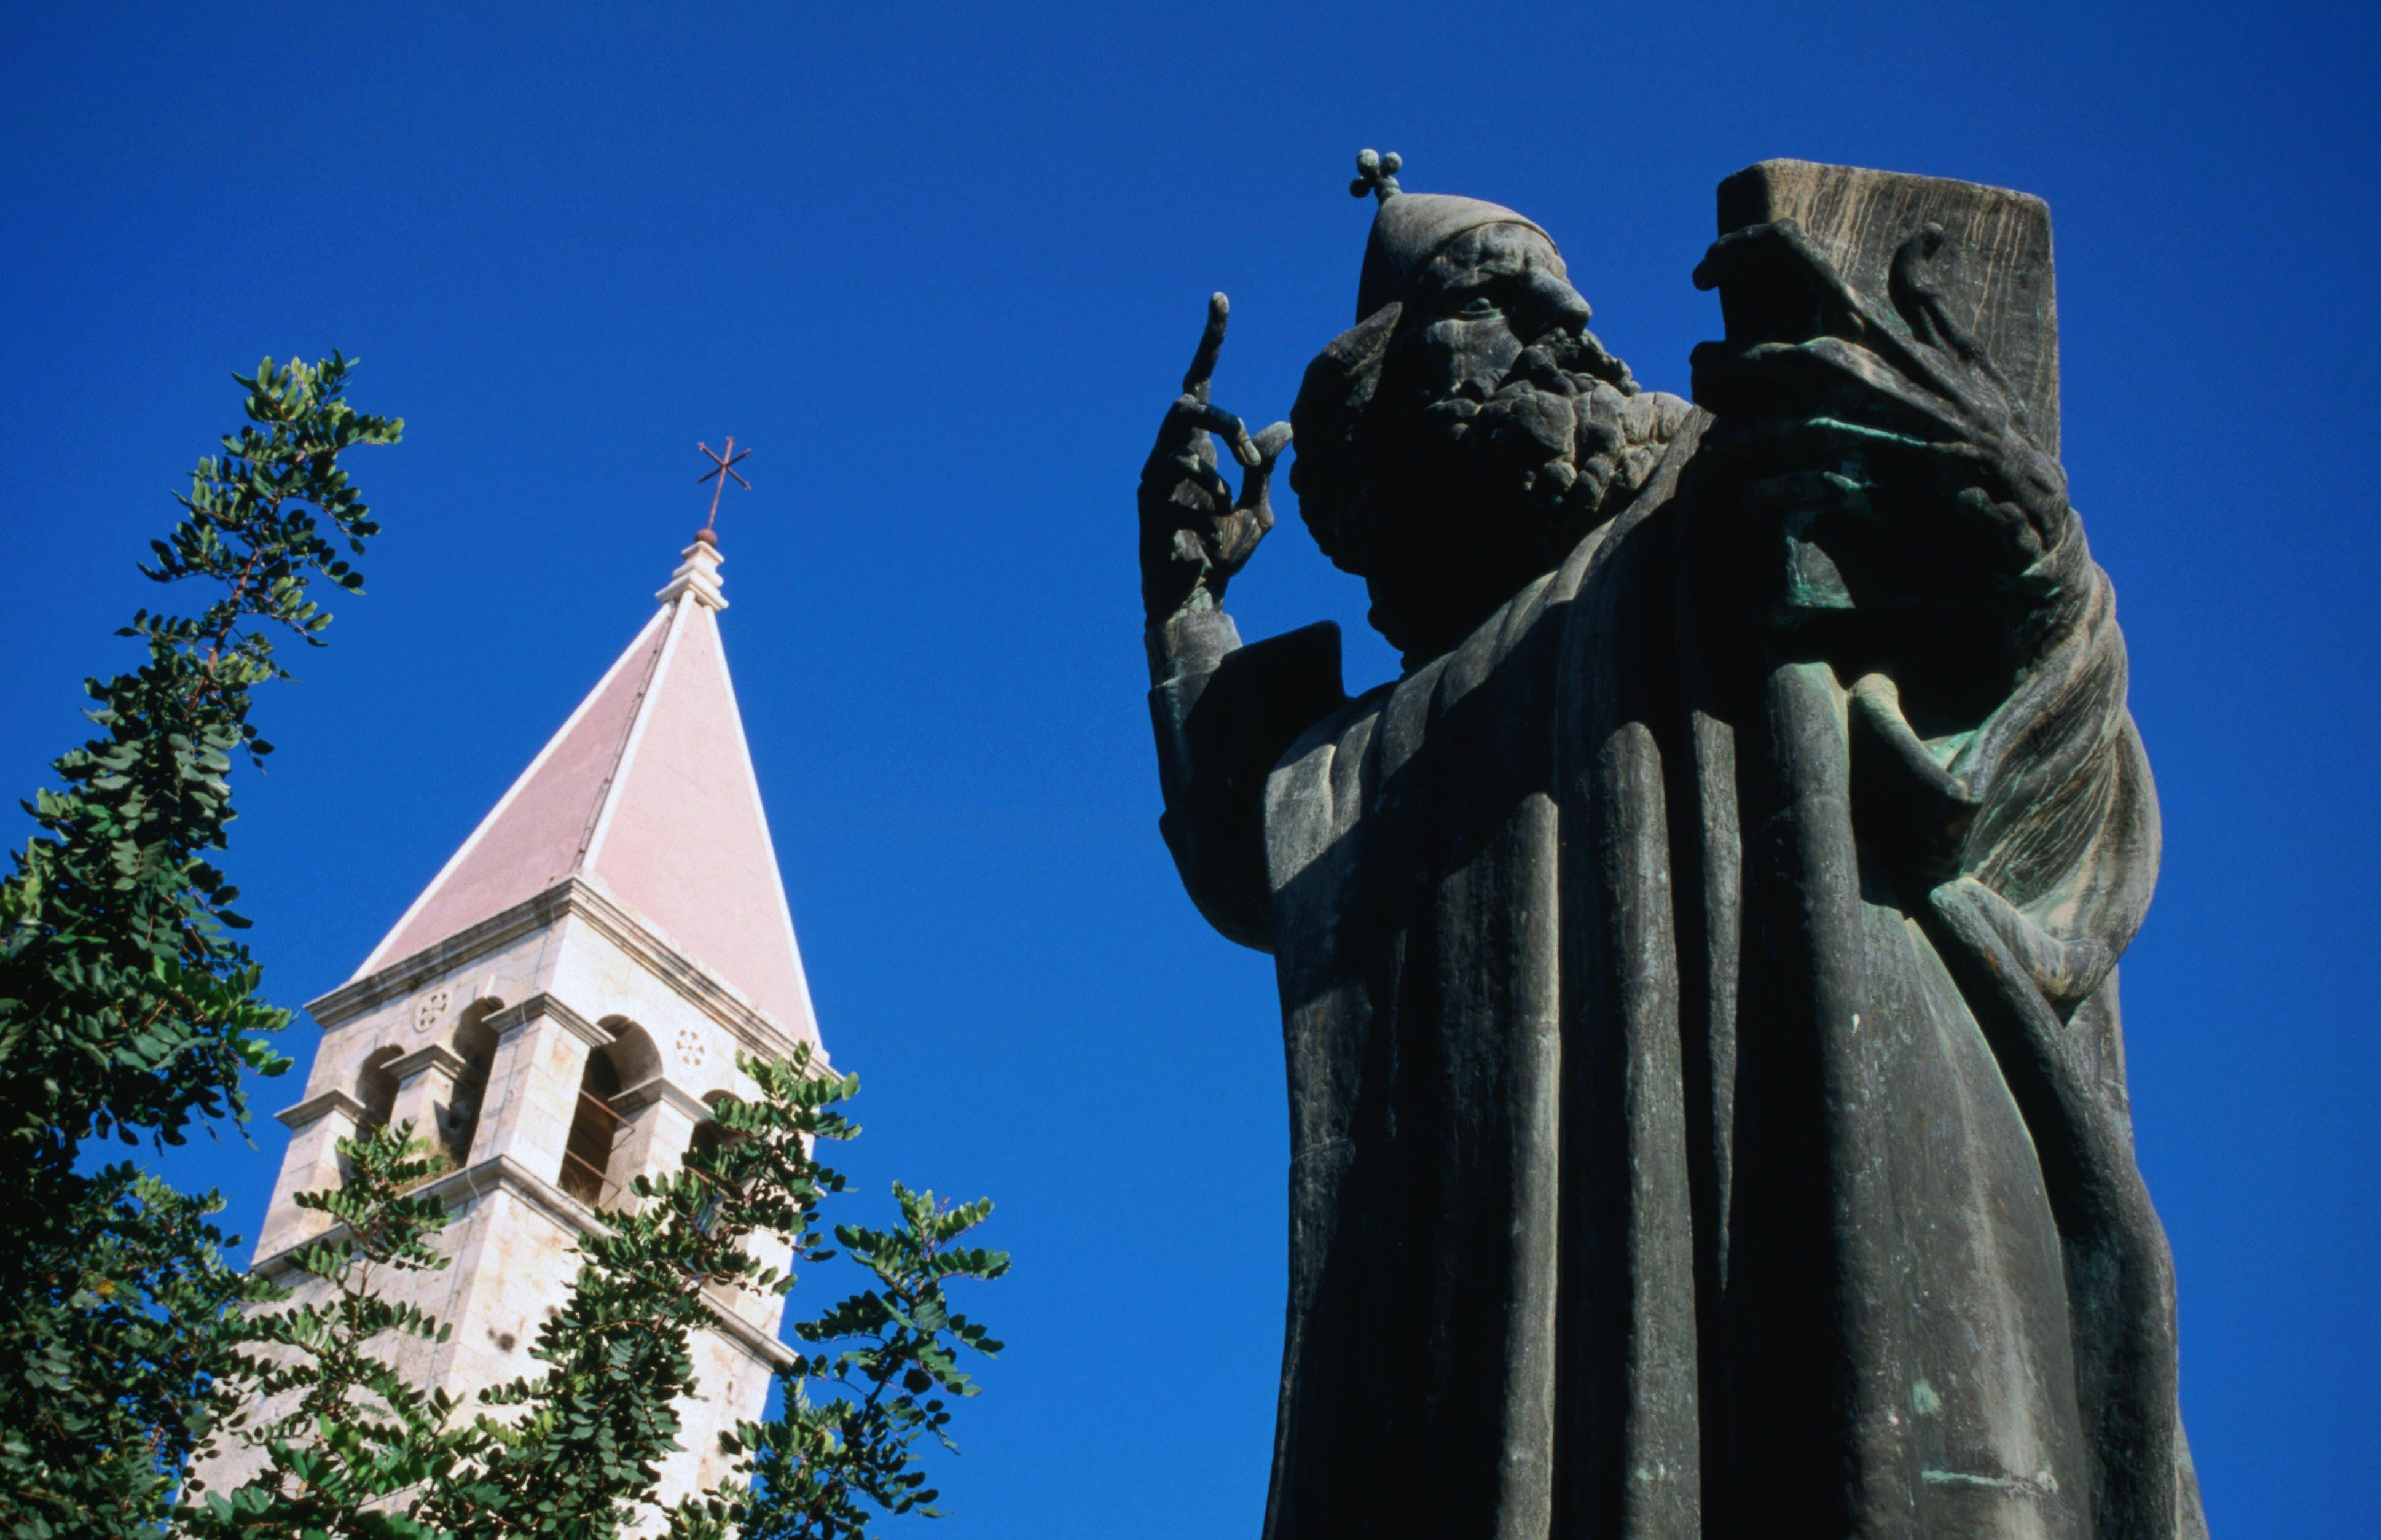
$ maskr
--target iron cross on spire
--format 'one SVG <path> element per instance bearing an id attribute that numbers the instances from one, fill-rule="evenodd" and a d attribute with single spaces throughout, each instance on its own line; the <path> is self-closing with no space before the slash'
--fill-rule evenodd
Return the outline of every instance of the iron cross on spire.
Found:
<path id="1" fill-rule="evenodd" d="M 699 477 L 698 485 L 707 482 L 715 484 L 708 517 L 698 538 L 715 544 L 714 526 L 721 495 L 729 477 L 747 491 L 751 490 L 751 484 L 733 467 L 753 452 L 748 449 L 740 453 L 736 452 L 734 438 L 731 434 L 725 442 L 725 453 L 711 451 L 706 443 L 699 443 L 699 450 L 714 462 L 714 468 Z"/>

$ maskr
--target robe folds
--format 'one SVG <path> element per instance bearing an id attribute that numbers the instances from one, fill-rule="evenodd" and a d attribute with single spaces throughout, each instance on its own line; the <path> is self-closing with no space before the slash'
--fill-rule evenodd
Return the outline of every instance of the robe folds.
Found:
<path id="1" fill-rule="evenodd" d="M 1290 1289 L 1266 1540 L 1404 1535 L 1513 1540 L 1780 1535 L 2176 1536 L 2204 1534 L 2176 1412 L 2171 1267 L 2131 1152 L 2113 964 L 2143 916 L 2157 865 L 2157 819 L 2106 582 L 2071 530 L 2030 662 L 2001 704 L 1960 734 L 1920 742 L 1893 709 L 1894 681 L 1752 647 L 1709 612 L 1717 526 L 1693 507 L 1691 426 L 1631 503 L 1446 655 L 1353 701 L 1341 695 L 1336 630 L 1323 625 L 1244 648 L 1220 612 L 1178 616 L 1153 638 L 1165 832 L 1195 902 L 1219 930 L 1276 957 L 1291 1094 Z"/>

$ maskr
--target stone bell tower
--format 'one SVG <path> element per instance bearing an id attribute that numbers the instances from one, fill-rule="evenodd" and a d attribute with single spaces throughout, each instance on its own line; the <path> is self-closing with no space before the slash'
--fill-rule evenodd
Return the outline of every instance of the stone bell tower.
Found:
<path id="1" fill-rule="evenodd" d="M 527 1349 L 579 1270 L 573 1244 L 636 1177 L 676 1168 L 714 1097 L 750 1090 L 737 1051 L 780 1057 L 820 1037 L 722 646 L 719 550 L 706 529 L 660 591 L 656 613 L 348 982 L 309 1005 L 324 1034 L 301 1100 L 277 1115 L 293 1134 L 258 1243 L 254 1267 L 293 1282 L 287 1256 L 325 1226 L 291 1195 L 338 1183 L 337 1141 L 367 1124 L 409 1119 L 438 1146 L 447 1169 L 426 1188 L 446 1200 L 448 1269 L 419 1277 L 415 1302 L 454 1328 L 445 1344 L 420 1346 L 416 1373 L 459 1397 L 536 1371 Z M 663 1478 L 665 1501 L 726 1475 L 714 1434 L 763 1413 L 772 1370 L 791 1357 L 778 1340 L 782 1300 L 754 1292 L 713 1299 L 713 1325 L 693 1345 L 700 1387 Z M 218 1490 L 243 1477 L 237 1450 L 205 1473 Z"/>

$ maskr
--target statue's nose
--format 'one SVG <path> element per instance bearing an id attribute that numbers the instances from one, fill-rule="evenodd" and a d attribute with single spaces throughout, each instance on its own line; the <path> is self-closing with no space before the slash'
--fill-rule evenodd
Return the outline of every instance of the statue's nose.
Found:
<path id="1" fill-rule="evenodd" d="M 1592 310 L 1586 300 L 1567 281 L 1541 269 L 1529 273 L 1529 290 L 1532 308 L 1536 312 L 1540 331 L 1559 330 L 1576 334 L 1584 332 L 1592 318 Z"/>

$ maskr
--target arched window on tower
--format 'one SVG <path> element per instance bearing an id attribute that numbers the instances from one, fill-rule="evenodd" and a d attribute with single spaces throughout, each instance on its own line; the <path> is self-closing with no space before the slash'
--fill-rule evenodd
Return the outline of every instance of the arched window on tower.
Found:
<path id="1" fill-rule="evenodd" d="M 363 1111 L 362 1125 L 365 1129 L 384 1127 L 392 1116 L 398 1089 L 398 1081 L 389 1066 L 403 1054 L 401 1048 L 392 1045 L 377 1049 L 368 1056 L 358 1076 L 355 1096 Z"/>
<path id="2" fill-rule="evenodd" d="M 487 1091 L 496 1042 L 495 1034 L 486 1025 L 488 1018 L 503 1009 L 503 1000 L 488 998 L 471 1001 L 459 1013 L 454 1041 L 455 1051 L 463 1062 L 451 1097 L 441 1139 L 452 1166 L 459 1168 L 468 1162 Z"/>
<path id="3" fill-rule="evenodd" d="M 617 1203 L 631 1174 L 619 1169 L 629 1122 L 617 1104 L 622 1091 L 638 1088 L 659 1073 L 659 1058 L 647 1035 L 634 1023 L 619 1017 L 607 1017 L 601 1025 L 614 1033 L 614 1041 L 590 1051 L 565 1152 L 558 1182 L 565 1191 L 593 1207 Z"/>
<path id="4" fill-rule="evenodd" d="M 591 1051 L 579 1092 L 578 1102 L 566 1145 L 559 1182 L 564 1190 L 591 1207 L 600 1207 L 610 1198 L 609 1164 L 626 1121 L 612 1105 L 622 1086 L 608 1047 Z"/>
<path id="5" fill-rule="evenodd" d="M 714 1221 L 721 1203 L 734 1189 L 706 1169 L 711 1157 L 744 1137 L 708 1117 L 696 1124 L 689 1144 L 687 1167 L 712 1191 L 699 1219 L 699 1227 L 707 1231 Z M 706 1106 L 715 1110 L 729 1093 L 715 1090 L 704 1097 Z"/>

